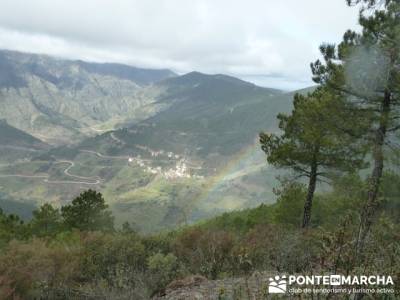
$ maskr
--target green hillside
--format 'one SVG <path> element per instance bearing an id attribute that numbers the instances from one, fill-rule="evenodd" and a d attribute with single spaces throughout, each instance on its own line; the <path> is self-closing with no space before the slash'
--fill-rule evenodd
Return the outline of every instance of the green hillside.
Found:
<path id="1" fill-rule="evenodd" d="M 0 120 L 0 146 L 16 146 L 37 149 L 45 149 L 50 147 L 40 140 L 26 133 L 11 126 L 4 120 Z"/>
<path id="2" fill-rule="evenodd" d="M 194 72 L 178 75 L 166 69 L 151 70 L 113 63 L 99 63 L 65 60 L 47 56 L 0 50 L 0 126 L 0 300 L 38 299 L 49 300 L 81 299 L 90 300 L 181 300 L 185 299 L 240 300 L 290 299 L 335 300 L 400 300 L 400 0 L 347 0 L 348 14 L 337 2 L 333 7 L 312 3 L 268 5 L 249 3 L 214 6 L 208 1 L 176 7 L 162 3 L 139 5 L 104 5 L 91 16 L 91 5 L 71 6 L 40 3 L 40 14 L 10 14 L 0 22 L 0 36 L 5 37 L 4 46 L 21 48 L 36 42 L 41 50 L 65 55 L 141 62 L 150 65 L 166 64 L 182 71 L 195 65 L 204 70 L 221 70 L 260 82 L 272 82 L 285 88 L 306 83 L 308 74 L 315 85 L 298 91 L 286 92 L 259 86 L 227 75 Z M 344 32 L 341 41 L 337 33 L 357 20 L 359 25 Z M 310 50 L 320 37 L 319 55 Z M 62 18 L 55 13 L 58 7 L 64 8 Z M 70 26 L 68 19 L 82 21 Z M 302 64 L 313 56 L 315 61 Z"/>
<path id="3" fill-rule="evenodd" d="M 160 103 L 167 103 L 168 107 L 154 116 L 131 126 L 88 139 L 69 151 L 62 148 L 54 151 L 53 155 L 80 161 L 82 165 L 93 165 L 97 160 L 107 164 L 107 179 L 103 190 L 108 199 L 112 199 L 112 205 L 119 220 L 136 220 L 145 231 L 157 230 L 187 222 L 191 222 L 226 211 L 259 205 L 267 200 L 273 201 L 272 187 L 276 182 L 275 176 L 278 172 L 266 165 L 264 155 L 258 146 L 257 135 L 261 130 L 277 131 L 276 117 L 277 112 L 288 112 L 291 108 L 292 96 L 277 90 L 262 88 L 235 78 L 223 75 L 208 75 L 195 72 L 165 80 L 157 84 L 165 92 L 156 99 Z M 178 167 L 185 163 L 186 172 L 178 175 Z M 123 169 L 114 168 L 117 161 Z M 129 156 L 133 159 L 133 163 L 127 163 Z"/>
<path id="4" fill-rule="evenodd" d="M 159 107 L 158 112 L 142 121 L 125 120 L 123 129 L 108 132 L 86 139 L 77 145 L 61 146 L 46 152 L 36 153 L 33 158 L 17 165 L 0 167 L 0 174 L 17 176 L 0 178 L 5 193 L 32 203 L 42 203 L 44 198 L 58 205 L 63 204 L 85 188 L 93 187 L 103 192 L 113 208 L 118 223 L 135 220 L 137 227 L 146 232 L 171 228 L 236 209 L 256 206 L 266 201 L 272 201 L 275 197 L 272 192 L 277 172 L 265 163 L 265 157 L 258 145 L 258 131 L 277 131 L 276 113 L 291 110 L 292 95 L 273 89 L 262 88 L 241 80 L 226 75 L 209 75 L 193 72 L 185 75 L 166 79 L 143 88 L 147 95 L 152 94 L 152 107 Z M 97 72 L 109 72 L 108 67 Z"/>
<path id="5" fill-rule="evenodd" d="M 11 163 L 23 158 L 28 159 L 33 157 L 50 149 L 49 145 L 34 137 L 22 131 L 11 126 L 4 120 L 0 120 L 0 162 L 9 162 Z"/>
<path id="6" fill-rule="evenodd" d="M 194 72 L 176 78 L 168 79 L 159 83 L 160 87 L 166 91 L 157 98 L 158 103 L 168 103 L 169 107 L 160 113 L 128 128 L 115 131 L 114 135 L 123 141 L 124 146 L 112 145 L 109 151 L 118 151 L 118 153 L 126 153 L 139 143 L 155 149 L 160 149 L 180 154 L 188 153 L 192 156 L 198 156 L 203 159 L 210 155 L 230 156 L 236 153 L 253 142 L 259 132 L 263 130 L 276 130 L 277 125 L 275 116 L 279 112 L 288 112 L 291 108 L 291 97 L 277 90 L 262 88 L 235 78 L 223 75 L 208 75 Z M 81 144 L 82 147 L 90 147 L 101 149 L 102 137 L 98 137 L 93 140 L 89 140 Z M 102 136 L 106 140 L 109 132 Z"/>

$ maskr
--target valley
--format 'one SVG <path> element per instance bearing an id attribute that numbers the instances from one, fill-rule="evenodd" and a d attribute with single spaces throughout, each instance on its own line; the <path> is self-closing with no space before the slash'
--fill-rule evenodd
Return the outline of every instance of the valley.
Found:
<path id="1" fill-rule="evenodd" d="M 5 1 L 0 13 L 0 299 L 171 300 L 194 299 L 242 300 L 289 299 L 400 299 L 400 0 L 282 1 L 74 1 Z"/>
<path id="2" fill-rule="evenodd" d="M 65 204 L 82 191 L 91 188 L 102 192 L 116 217 L 116 224 L 128 222 L 143 232 L 159 231 L 191 223 L 228 211 L 257 206 L 261 203 L 274 201 L 273 187 L 276 182 L 277 171 L 267 165 L 265 157 L 258 145 L 258 132 L 267 130 L 274 133 L 277 129 L 276 114 L 291 110 L 292 94 L 262 87 L 225 75 L 210 75 L 194 72 L 180 76 L 167 71 L 141 70 L 126 66 L 66 61 L 28 54 L 4 52 L 1 57 L 15 70 L 13 81 L 2 82 L 0 106 L 7 107 L 7 111 L 1 110 L 0 118 L 5 118 L 0 129 L 2 136 L 7 132 L 13 132 L 11 140 L 0 140 L 0 190 L 3 196 L 20 204 L 39 205 L 48 202 L 58 207 Z M 55 117 L 57 123 L 37 121 Z M 107 95 L 99 96 L 100 89 L 107 89 Z M 18 76 L 24 83 L 13 83 Z M 33 104 L 35 112 L 30 110 Z"/>

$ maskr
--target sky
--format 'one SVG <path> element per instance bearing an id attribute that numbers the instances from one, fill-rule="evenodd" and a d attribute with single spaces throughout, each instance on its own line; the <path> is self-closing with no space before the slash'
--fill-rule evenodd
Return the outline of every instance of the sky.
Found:
<path id="1" fill-rule="evenodd" d="M 168 68 L 179 74 L 195 71 L 211 74 L 220 73 L 231 75 L 264 86 L 288 90 L 303 88 L 312 85 L 309 63 L 319 58 L 319 45 L 324 42 L 338 43 L 347 28 L 357 29 L 358 9 L 347 7 L 344 0 L 153 0 L 0 0 L 0 48 L 5 49 L 47 54 L 70 59 L 79 59 L 97 62 L 117 62 L 145 68 Z"/>

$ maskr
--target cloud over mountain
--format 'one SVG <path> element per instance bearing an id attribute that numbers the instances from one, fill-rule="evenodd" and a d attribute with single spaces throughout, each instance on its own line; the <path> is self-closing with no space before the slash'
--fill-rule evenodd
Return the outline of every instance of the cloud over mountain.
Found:
<path id="1" fill-rule="evenodd" d="M 0 12 L 0 48 L 40 52 L 70 58 L 76 58 L 94 61 L 110 61 L 132 64 L 140 67 L 169 68 L 179 73 L 196 70 L 208 73 L 226 73 L 269 86 L 290 89 L 311 85 L 308 64 L 318 56 L 318 46 L 322 41 L 334 42 L 339 40 L 343 31 L 349 27 L 354 27 L 357 17 L 357 10 L 347 8 L 344 0 L 326 1 L 311 0 L 307 1 L 271 1 L 253 0 L 249 1 L 205 0 L 186 1 L 180 0 L 168 1 L 164 0 L 158 1 L 119 0 L 115 1 L 98 0 L 76 1 L 62 0 L 58 1 L 44 0 L 29 1 L 15 0 L 2 0 L 2 8 Z M 329 15 L 328 11 L 336 11 Z"/>

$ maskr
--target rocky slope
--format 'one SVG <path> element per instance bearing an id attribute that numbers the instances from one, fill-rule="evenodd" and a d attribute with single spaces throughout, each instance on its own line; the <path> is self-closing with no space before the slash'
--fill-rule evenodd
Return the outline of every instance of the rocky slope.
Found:
<path id="1" fill-rule="evenodd" d="M 237 300 L 251 300 L 274 299 L 267 296 L 273 296 L 268 294 L 268 285 L 271 274 L 265 272 L 261 273 L 256 271 L 252 276 L 246 277 L 230 278 L 218 280 L 208 280 L 201 276 L 192 276 L 179 280 L 175 281 L 168 285 L 164 291 L 153 297 L 153 300 L 176 300 L 199 299 L 218 300 L 222 299 Z M 289 299 L 292 298 L 288 295 L 284 295 Z"/>
<path id="2" fill-rule="evenodd" d="M 105 130 L 114 128 L 116 124 L 126 121 L 134 122 L 150 116 L 163 107 L 155 102 L 154 96 L 162 92 L 154 88 L 146 88 L 156 82 L 176 75 L 168 70 L 146 70 L 118 64 L 102 64 L 63 60 L 41 55 L 28 54 L 9 51 L 0 51 L 0 119 L 5 119 L 13 126 L 50 143 L 68 143 L 81 138 L 85 135 L 95 134 Z"/>

